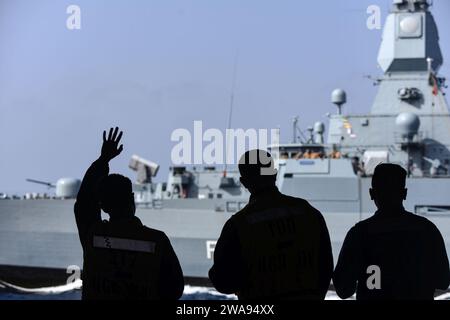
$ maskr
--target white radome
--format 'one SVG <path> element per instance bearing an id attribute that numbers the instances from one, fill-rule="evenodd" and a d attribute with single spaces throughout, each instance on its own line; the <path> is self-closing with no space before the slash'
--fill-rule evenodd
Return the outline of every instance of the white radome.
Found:
<path id="1" fill-rule="evenodd" d="M 410 17 L 405 17 L 405 18 L 401 20 L 400 25 L 401 30 L 406 33 L 411 34 L 416 33 L 418 29 L 420 24 L 418 18 L 419 17 L 412 16 L 408 16 Z"/>

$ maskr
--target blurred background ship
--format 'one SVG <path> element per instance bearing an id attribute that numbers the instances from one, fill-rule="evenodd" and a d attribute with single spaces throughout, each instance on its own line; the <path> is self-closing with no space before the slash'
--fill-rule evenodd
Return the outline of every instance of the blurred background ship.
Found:
<path id="1" fill-rule="evenodd" d="M 324 123 L 317 122 L 304 133 L 297 127 L 297 117 L 293 122 L 293 137 L 290 143 L 271 145 L 271 150 L 278 168 L 277 184 L 282 193 L 307 199 L 324 214 L 331 236 L 335 260 L 347 231 L 358 221 L 371 215 L 375 209 L 368 192 L 374 167 L 381 162 L 400 163 L 408 172 L 406 208 L 433 221 L 443 234 L 448 251 L 450 247 L 450 116 L 444 96 L 445 78 L 439 76 L 438 72 L 443 60 L 439 45 L 438 30 L 426 0 L 394 0 L 391 12 L 386 21 L 377 60 L 384 74 L 373 81 L 378 91 L 369 114 L 345 114 L 346 92 L 338 88 L 332 92 L 331 99 L 338 111 L 330 116 L 327 131 Z M 167 182 L 155 184 L 152 180 L 158 173 L 159 165 L 134 155 L 128 166 L 138 174 L 134 185 L 138 216 L 144 224 L 167 232 L 179 258 L 188 284 L 208 284 L 207 276 L 212 260 L 215 243 L 226 220 L 247 203 L 249 194 L 239 182 L 239 173 L 235 170 L 211 166 L 199 168 L 180 166 L 171 166 Z M 66 272 L 69 266 L 82 266 L 82 254 L 73 214 L 74 202 L 81 180 L 64 178 L 55 184 L 31 180 L 56 188 L 54 196 L 31 194 L 19 197 L 0 194 L 0 279 L 14 283 L 36 286 L 65 283 L 68 276 Z"/>

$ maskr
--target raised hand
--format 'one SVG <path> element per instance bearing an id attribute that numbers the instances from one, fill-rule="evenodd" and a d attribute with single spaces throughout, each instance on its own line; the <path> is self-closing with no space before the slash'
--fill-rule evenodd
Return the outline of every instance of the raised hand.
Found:
<path id="1" fill-rule="evenodd" d="M 100 159 L 104 160 L 108 162 L 112 159 L 114 158 L 121 153 L 123 149 L 123 145 L 121 144 L 118 148 L 118 145 L 121 139 L 123 133 L 121 130 L 119 134 L 119 129 L 118 127 L 114 128 L 116 129 L 110 128 L 109 133 L 107 139 L 106 136 L 106 131 L 103 131 L 103 144 L 102 146 Z"/>

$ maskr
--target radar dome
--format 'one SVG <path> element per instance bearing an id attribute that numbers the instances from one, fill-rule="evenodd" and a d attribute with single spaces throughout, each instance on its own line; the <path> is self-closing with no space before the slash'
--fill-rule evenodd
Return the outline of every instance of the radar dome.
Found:
<path id="1" fill-rule="evenodd" d="M 331 95 L 331 99 L 332 103 L 339 105 L 346 103 L 346 93 L 344 90 L 340 89 L 334 89 Z"/>
<path id="2" fill-rule="evenodd" d="M 323 144 L 324 141 L 323 136 L 325 130 L 325 126 L 323 122 L 318 122 L 314 123 L 313 131 L 314 133 L 314 143 L 321 144 Z"/>
<path id="3" fill-rule="evenodd" d="M 420 124 L 420 120 L 418 116 L 414 113 L 408 112 L 403 112 L 405 113 L 400 113 L 396 118 L 395 123 L 399 133 L 401 134 L 402 138 L 410 139 L 414 138 L 412 137 L 417 134 Z"/>
<path id="4" fill-rule="evenodd" d="M 404 18 L 400 21 L 400 27 L 403 32 L 408 34 L 412 34 L 416 33 L 420 26 L 420 22 L 421 16 L 420 16 L 411 15 Z"/>
<path id="5" fill-rule="evenodd" d="M 78 179 L 70 178 L 62 178 L 57 181 L 56 186 L 56 196 L 60 198 L 76 198 L 79 189 L 82 182 Z"/>
<path id="6" fill-rule="evenodd" d="M 316 122 L 314 125 L 314 132 L 318 134 L 323 134 L 325 130 L 325 126 L 323 122 Z"/>

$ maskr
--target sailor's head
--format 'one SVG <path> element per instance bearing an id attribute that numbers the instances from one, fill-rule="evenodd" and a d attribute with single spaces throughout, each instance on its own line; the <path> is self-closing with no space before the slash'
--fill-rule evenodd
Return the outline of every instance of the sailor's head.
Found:
<path id="1" fill-rule="evenodd" d="M 240 158 L 238 167 L 241 176 L 240 181 L 251 193 L 269 187 L 275 186 L 277 172 L 274 167 L 274 162 L 269 152 L 257 149 L 246 151 Z"/>
<path id="2" fill-rule="evenodd" d="M 134 195 L 132 191 L 132 182 L 126 177 L 119 174 L 110 174 L 101 180 L 99 187 L 99 197 L 101 209 L 113 218 L 121 218 L 134 216 L 135 212 L 135 208 Z"/>
<path id="3" fill-rule="evenodd" d="M 376 166 L 372 179 L 372 188 L 369 190 L 371 198 L 375 203 L 379 209 L 387 209 L 391 208 L 393 209 L 401 207 L 403 200 L 405 200 L 407 195 L 406 180 L 407 172 L 400 165 L 388 163 L 383 163 Z"/>

